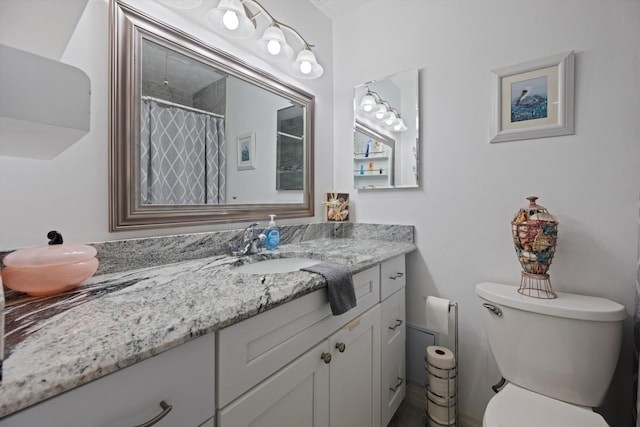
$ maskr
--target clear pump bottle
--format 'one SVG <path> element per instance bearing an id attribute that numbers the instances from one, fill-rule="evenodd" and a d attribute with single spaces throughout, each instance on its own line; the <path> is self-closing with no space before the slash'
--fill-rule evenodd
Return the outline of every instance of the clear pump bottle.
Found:
<path id="1" fill-rule="evenodd" d="M 265 243 L 265 248 L 268 250 L 276 250 L 278 247 L 280 239 L 280 233 L 278 228 L 275 222 L 274 217 L 277 215 L 271 214 L 270 217 L 270 221 L 267 228 L 264 232 L 266 236 Z"/>

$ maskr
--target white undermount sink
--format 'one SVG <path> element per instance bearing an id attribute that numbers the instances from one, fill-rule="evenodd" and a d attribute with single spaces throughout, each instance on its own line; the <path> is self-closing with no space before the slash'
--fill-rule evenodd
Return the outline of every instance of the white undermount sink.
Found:
<path id="1" fill-rule="evenodd" d="M 234 272 L 250 274 L 267 274 L 291 272 L 320 263 L 321 261 L 308 258 L 299 258 L 294 257 L 290 258 L 280 258 L 264 260 L 251 263 L 245 264 L 234 269 Z"/>

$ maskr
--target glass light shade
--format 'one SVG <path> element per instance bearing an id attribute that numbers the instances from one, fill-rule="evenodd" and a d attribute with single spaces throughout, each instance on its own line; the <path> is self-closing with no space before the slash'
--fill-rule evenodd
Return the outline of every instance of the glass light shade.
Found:
<path id="1" fill-rule="evenodd" d="M 391 126 L 394 122 L 396 119 L 396 115 L 393 111 L 389 111 L 384 117 L 383 120 L 386 125 Z"/>
<path id="2" fill-rule="evenodd" d="M 161 3 L 173 8 L 177 9 L 181 9 L 185 10 L 197 8 L 202 4 L 202 0 L 157 0 Z"/>
<path id="3" fill-rule="evenodd" d="M 405 124 L 403 119 L 400 117 L 398 117 L 393 123 L 393 130 L 398 132 L 402 132 L 407 130 L 407 128 Z"/>
<path id="4" fill-rule="evenodd" d="M 362 99 L 360 105 L 361 109 L 366 112 L 371 112 L 376 104 L 376 101 L 374 97 L 369 93 L 367 93 Z"/>
<path id="5" fill-rule="evenodd" d="M 312 51 L 308 49 L 304 49 L 298 53 L 295 61 L 292 66 L 292 72 L 296 77 L 306 79 L 314 79 L 320 77 L 323 73 L 323 68 L 317 61 L 315 56 Z"/>
<path id="6" fill-rule="evenodd" d="M 208 23 L 217 33 L 230 38 L 241 39 L 251 38 L 255 31 L 255 26 L 252 20 L 247 16 L 243 5 L 240 0 L 220 0 L 218 6 L 207 13 L 206 20 Z"/>
<path id="7" fill-rule="evenodd" d="M 272 60 L 285 60 L 291 58 L 293 54 L 293 50 L 286 40 L 283 31 L 279 28 L 275 26 L 270 26 L 265 31 L 261 39 L 256 42 L 255 47 L 258 53 L 264 58 Z"/>
<path id="8" fill-rule="evenodd" d="M 381 120 L 383 119 L 385 115 L 388 111 L 387 107 L 384 104 L 380 103 L 374 108 L 374 114 L 376 118 L 376 119 Z"/>

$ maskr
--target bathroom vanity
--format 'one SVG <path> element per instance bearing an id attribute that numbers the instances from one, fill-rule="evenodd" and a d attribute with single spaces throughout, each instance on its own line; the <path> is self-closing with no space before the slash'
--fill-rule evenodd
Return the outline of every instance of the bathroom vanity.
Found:
<path id="1" fill-rule="evenodd" d="M 274 256 L 305 256 L 329 262 L 347 263 L 352 268 L 358 306 L 341 315 L 332 317 L 324 280 L 319 275 L 299 270 L 272 274 L 240 274 L 233 271 L 239 265 L 261 259 L 220 256 L 97 276 L 81 287 L 93 289 L 93 297 L 76 306 L 69 300 L 57 304 L 72 304 L 70 309 L 47 319 L 39 330 L 18 344 L 11 344 L 0 395 L 0 427 L 29 425 L 70 426 L 139 425 L 167 412 L 157 426 L 234 426 L 263 425 L 386 426 L 405 394 L 404 358 L 405 320 L 404 310 L 405 254 L 415 250 L 413 243 L 352 239 L 312 239 L 283 246 Z M 7 334 L 11 336 L 14 323 L 10 321 Z"/>

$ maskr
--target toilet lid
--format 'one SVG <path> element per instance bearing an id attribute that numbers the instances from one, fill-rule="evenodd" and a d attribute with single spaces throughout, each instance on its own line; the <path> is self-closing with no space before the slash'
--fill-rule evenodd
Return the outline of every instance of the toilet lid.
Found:
<path id="1" fill-rule="evenodd" d="M 608 427 L 606 421 L 598 414 L 589 409 L 562 402 L 527 390 L 512 384 L 507 384 L 499 393 L 490 400 L 485 411 L 483 422 L 483 427 L 538 427 L 542 426 L 549 427 Z"/>

